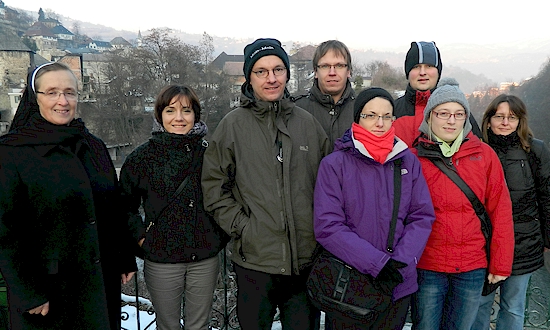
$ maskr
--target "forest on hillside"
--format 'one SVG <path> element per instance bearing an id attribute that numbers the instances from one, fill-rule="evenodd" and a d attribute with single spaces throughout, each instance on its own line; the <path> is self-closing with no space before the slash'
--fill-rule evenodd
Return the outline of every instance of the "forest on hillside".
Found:
<path id="1" fill-rule="evenodd" d="M 537 75 L 531 79 L 524 81 L 520 86 L 511 86 L 507 93 L 515 95 L 522 99 L 526 105 L 528 113 L 529 125 L 533 132 L 536 138 L 541 139 L 548 143 L 550 142 L 550 131 L 549 127 L 550 123 L 550 58 L 543 66 Z M 469 103 L 476 120 L 480 123 L 483 113 L 488 105 L 495 98 L 489 92 L 482 97 L 476 97 L 470 96 Z"/>

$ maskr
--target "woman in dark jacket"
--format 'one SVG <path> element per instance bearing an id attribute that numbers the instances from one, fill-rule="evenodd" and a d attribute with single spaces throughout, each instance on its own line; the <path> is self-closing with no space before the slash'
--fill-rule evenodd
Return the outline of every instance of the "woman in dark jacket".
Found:
<path id="1" fill-rule="evenodd" d="M 489 105 L 483 116 L 482 129 L 485 141 L 496 151 L 503 167 L 512 202 L 515 238 L 515 247 L 512 274 L 500 287 L 500 310 L 498 314 L 496 328 L 509 330 L 523 329 L 524 314 L 527 288 L 532 273 L 544 265 L 543 255 L 545 246 L 549 248 L 550 212 L 550 152 L 543 142 L 533 138 L 533 134 L 528 125 L 527 110 L 525 104 L 516 96 L 503 94 L 496 97 Z M 495 293 L 482 298 L 474 329 L 488 329 Z"/>
<path id="2" fill-rule="evenodd" d="M 202 194 L 200 179 L 203 156 L 207 143 L 203 138 L 207 132 L 207 127 L 200 119 L 201 108 L 197 94 L 187 86 L 170 85 L 161 90 L 155 105 L 155 125 L 152 138 L 129 155 L 121 170 L 121 184 L 123 189 L 124 203 L 136 241 L 142 246 L 145 258 L 144 269 L 145 280 L 157 315 L 157 329 L 180 329 L 182 294 L 185 298 L 185 329 L 208 329 L 210 311 L 219 270 L 218 253 L 226 243 L 224 232 L 203 209 Z M 138 210 L 142 204 L 145 212 L 145 224 Z"/>
<path id="3" fill-rule="evenodd" d="M 128 249 L 129 235 L 124 217 L 114 213 L 119 200 L 116 173 L 104 143 L 88 132 L 81 119 L 74 119 L 77 105 L 77 80 L 70 68 L 60 63 L 47 63 L 31 73 L 9 133 L 0 138 L 0 270 L 6 281 L 8 289 L 11 329 L 120 329 L 120 282 L 129 280 L 136 269 L 135 259 Z"/>

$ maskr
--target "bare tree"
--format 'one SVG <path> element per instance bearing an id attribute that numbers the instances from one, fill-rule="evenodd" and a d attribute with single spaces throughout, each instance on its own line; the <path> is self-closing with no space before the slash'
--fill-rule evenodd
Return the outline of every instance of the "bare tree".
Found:
<path id="1" fill-rule="evenodd" d="M 405 89 L 407 85 L 407 81 L 400 70 L 394 67 L 390 66 L 387 62 L 377 61 L 373 61 L 366 65 L 366 69 L 367 73 L 371 76 L 373 86 L 381 87 L 390 91 L 397 90 L 401 90 Z"/>

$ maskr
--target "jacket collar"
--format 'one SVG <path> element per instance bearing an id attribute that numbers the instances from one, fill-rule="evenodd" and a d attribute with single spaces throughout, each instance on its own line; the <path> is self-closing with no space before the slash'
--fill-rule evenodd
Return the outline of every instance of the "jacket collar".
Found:
<path id="1" fill-rule="evenodd" d="M 334 151 L 342 150 L 350 153 L 359 157 L 367 157 L 370 159 L 374 160 L 373 158 L 364 147 L 358 148 L 355 146 L 359 144 L 354 143 L 355 139 L 351 130 L 352 129 L 348 129 L 341 138 L 337 139 L 335 146 Z M 410 148 L 399 138 L 395 136 L 393 148 L 387 156 L 387 160 L 384 164 L 395 160 L 404 156 L 403 152 Z"/>
<path id="2" fill-rule="evenodd" d="M 340 105 L 344 103 L 349 99 L 351 100 L 355 99 L 355 93 L 348 78 L 345 89 L 339 101 L 335 104 L 331 95 L 322 93 L 318 85 L 318 81 L 316 78 L 312 87 L 310 90 L 308 97 L 312 98 L 317 102 L 325 106 L 329 107 L 333 105 Z"/>
<path id="3" fill-rule="evenodd" d="M 434 158 L 444 158 L 440 148 L 439 147 L 438 142 L 429 139 L 426 134 L 422 133 L 418 140 L 416 147 L 419 157 Z M 467 136 L 462 143 L 461 147 L 453 157 L 456 155 L 460 155 L 461 157 L 475 153 L 480 151 L 481 141 L 470 131 Z"/>
<path id="4" fill-rule="evenodd" d="M 405 97 L 408 102 L 414 105 L 416 101 L 416 94 L 417 90 L 413 89 L 410 84 L 408 84 L 405 93 Z M 435 90 L 437 87 L 435 88 L 430 90 L 430 94 L 432 94 Z"/>

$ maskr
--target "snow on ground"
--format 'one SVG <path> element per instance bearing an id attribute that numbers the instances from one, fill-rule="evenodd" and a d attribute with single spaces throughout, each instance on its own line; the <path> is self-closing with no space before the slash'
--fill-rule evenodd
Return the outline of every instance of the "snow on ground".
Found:
<path id="1" fill-rule="evenodd" d="M 137 320 L 137 309 L 133 306 L 127 305 L 122 307 L 122 312 L 128 315 L 128 320 L 122 320 L 122 329 L 131 330 L 145 330 L 146 327 L 149 326 L 148 330 L 155 330 L 157 326 L 153 323 L 150 327 L 149 324 L 155 320 L 155 315 L 150 315 L 145 311 L 139 311 L 139 317 L 140 325 L 138 329 Z M 122 294 L 121 299 L 126 302 L 135 302 L 135 297 Z M 273 323 L 272 330 L 282 330 L 281 322 L 277 321 Z M 139 303 L 148 306 L 153 306 L 149 300 L 143 298 L 139 298 Z M 321 329 L 324 329 L 324 313 L 322 313 L 321 320 Z M 406 324 L 403 330 L 411 330 L 411 324 Z"/>

